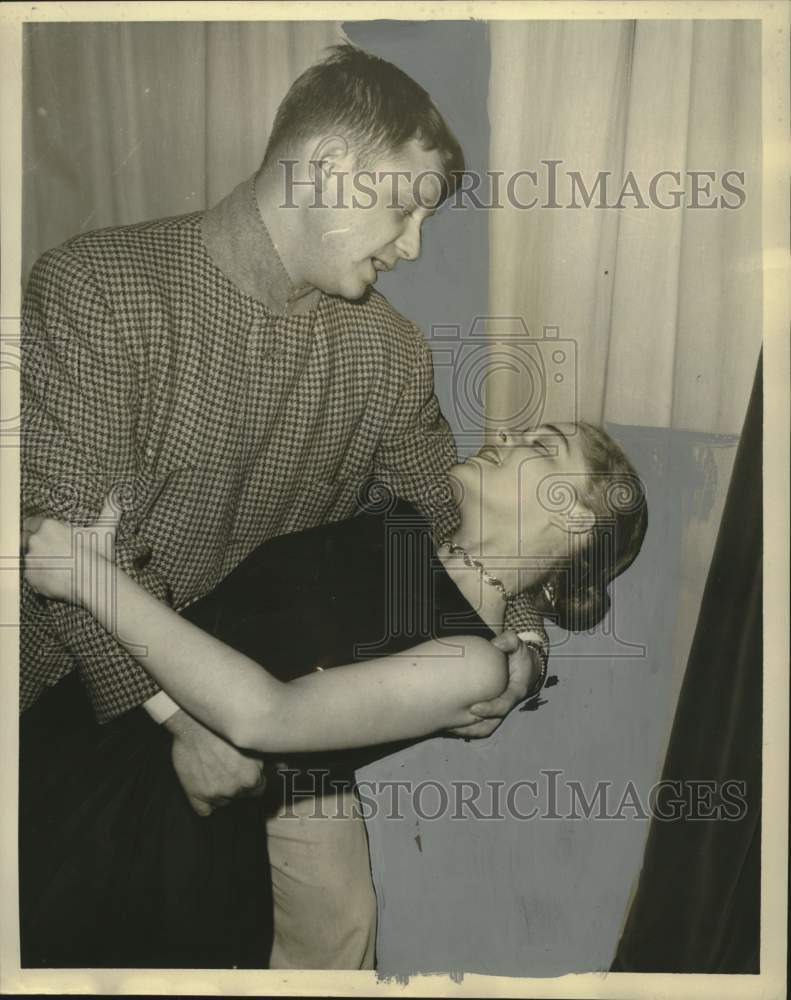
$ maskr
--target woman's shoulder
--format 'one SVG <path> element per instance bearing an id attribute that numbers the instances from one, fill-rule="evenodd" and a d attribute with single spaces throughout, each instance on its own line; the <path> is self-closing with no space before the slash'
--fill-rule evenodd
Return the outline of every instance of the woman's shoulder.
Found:
<path id="1" fill-rule="evenodd" d="M 388 493 L 383 499 L 380 495 L 366 493 L 357 500 L 354 510 L 348 517 L 326 522 L 289 534 L 277 536 L 263 543 L 263 547 L 296 547 L 332 544 L 336 541 L 345 543 L 354 539 L 374 538 L 389 530 L 413 530 L 431 533 L 428 519 L 409 501 Z"/>
<path id="2" fill-rule="evenodd" d="M 404 529 L 410 528 L 419 530 L 430 531 L 430 523 L 424 514 L 410 501 L 394 494 L 389 489 L 381 487 L 371 487 L 358 501 L 354 517 L 363 517 L 370 523 L 381 523 Z"/>
<path id="3" fill-rule="evenodd" d="M 241 563 L 224 578 L 223 583 L 260 575 L 275 568 L 282 573 L 286 567 L 293 567 L 298 573 L 311 575 L 317 571 L 320 564 L 338 557 L 350 564 L 366 552 L 371 553 L 386 544 L 387 537 L 397 533 L 419 533 L 430 537 L 429 521 L 410 502 L 398 497 L 392 497 L 385 503 L 368 496 L 361 499 L 351 516 L 323 523 L 297 531 L 270 537 L 255 547 Z"/>
<path id="4" fill-rule="evenodd" d="M 217 586 L 227 589 L 275 573 L 284 583 L 291 574 L 303 580 L 319 575 L 321 567 L 339 560 L 350 569 L 360 561 L 366 562 L 375 559 L 387 544 L 387 540 L 397 535 L 420 535 L 430 543 L 431 531 L 429 521 L 411 502 L 391 495 L 385 503 L 371 496 L 362 497 L 350 517 L 325 522 L 297 531 L 272 536 L 255 546 L 239 564 L 227 574 Z"/>

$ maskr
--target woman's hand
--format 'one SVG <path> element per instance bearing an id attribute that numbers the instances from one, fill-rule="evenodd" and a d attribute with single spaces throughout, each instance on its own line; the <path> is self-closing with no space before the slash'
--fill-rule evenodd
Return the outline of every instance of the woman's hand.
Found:
<path id="1" fill-rule="evenodd" d="M 46 597 L 82 605 L 91 589 L 104 588 L 107 583 L 107 569 L 114 563 L 116 531 L 120 514 L 108 497 L 96 521 L 88 527 L 72 525 L 38 515 L 26 518 L 23 522 L 21 536 L 21 549 L 24 560 L 24 577 L 31 587 Z"/>

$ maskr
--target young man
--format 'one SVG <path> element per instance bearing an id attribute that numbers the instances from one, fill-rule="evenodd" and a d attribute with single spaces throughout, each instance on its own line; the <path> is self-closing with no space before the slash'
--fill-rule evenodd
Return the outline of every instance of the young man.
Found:
<path id="1" fill-rule="evenodd" d="M 209 590 L 265 538 L 348 516 L 372 475 L 432 514 L 456 451 L 433 392 L 431 355 L 420 332 L 373 290 L 378 272 L 419 256 L 421 227 L 446 195 L 464 162 L 458 144 L 425 91 L 395 67 L 347 45 L 297 79 L 279 109 L 261 170 L 208 212 L 85 234 L 44 255 L 31 275 L 24 308 L 23 511 L 91 524 L 111 486 L 122 509 L 117 558 L 147 589 L 179 610 Z M 364 826 L 344 801 L 345 820 L 314 820 L 312 800 L 302 799 L 296 819 L 274 815 L 267 823 L 275 899 L 250 888 L 266 880 L 261 801 L 262 763 L 238 752 L 168 701 L 111 636 L 72 606 L 40 600 L 26 587 L 23 593 L 20 854 L 23 965 L 52 966 L 265 966 L 269 950 L 270 907 L 275 911 L 271 967 L 373 968 L 376 919 Z M 502 716 L 524 696 L 535 662 L 522 648 L 510 657 L 512 682 L 487 715 Z M 487 735 L 500 720 L 487 717 L 469 735 Z M 74 676 L 87 691 L 97 727 Z M 261 843 L 251 868 L 251 841 Z"/>

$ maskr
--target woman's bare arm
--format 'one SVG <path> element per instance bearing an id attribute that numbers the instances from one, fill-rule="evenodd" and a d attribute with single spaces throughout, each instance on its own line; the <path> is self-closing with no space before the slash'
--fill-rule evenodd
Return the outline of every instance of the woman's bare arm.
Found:
<path id="1" fill-rule="evenodd" d="M 262 728 L 255 706 L 249 703 L 236 710 L 235 731 L 227 736 L 240 747 L 284 751 L 344 749 L 424 736 L 480 721 L 469 706 L 502 693 L 508 682 L 506 657 L 484 638 L 466 636 L 443 641 L 430 640 L 402 653 L 316 672 L 283 685 L 282 722 L 275 737 Z"/>
<path id="2" fill-rule="evenodd" d="M 194 626 L 146 592 L 120 570 L 117 575 L 116 632 L 151 675 L 186 711 L 238 746 L 266 752 L 287 752 L 342 749 L 423 736 L 476 721 L 468 707 L 502 692 L 507 683 L 506 657 L 483 638 L 471 637 L 423 643 L 404 653 L 316 672 L 286 684 L 276 679 L 257 663 Z M 95 600 L 87 605 L 105 628 L 114 625 L 107 614 L 105 622 Z"/>
<path id="3" fill-rule="evenodd" d="M 423 643 L 404 653 L 316 672 L 286 684 L 279 681 L 260 665 L 196 627 L 147 592 L 113 564 L 98 554 L 90 558 L 91 585 L 75 587 L 74 575 L 67 584 L 43 564 L 67 527 L 48 520 L 30 537 L 26 575 L 32 586 L 51 597 L 79 601 L 121 643 L 184 710 L 238 746 L 266 752 L 288 752 L 343 749 L 423 736 L 478 721 L 469 706 L 501 694 L 508 682 L 506 657 L 484 638 L 468 637 Z"/>

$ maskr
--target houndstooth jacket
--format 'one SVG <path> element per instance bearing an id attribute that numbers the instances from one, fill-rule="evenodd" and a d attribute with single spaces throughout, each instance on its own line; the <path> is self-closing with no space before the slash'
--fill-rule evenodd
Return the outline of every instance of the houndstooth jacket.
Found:
<path id="1" fill-rule="evenodd" d="M 374 291 L 355 303 L 316 292 L 294 303 L 292 286 L 262 222 L 251 179 L 209 211 L 81 235 L 42 256 L 32 271 L 24 302 L 22 359 L 22 509 L 85 525 L 94 521 L 110 488 L 122 511 L 117 544 L 118 563 L 153 594 L 179 610 L 208 591 L 265 538 L 349 516 L 374 479 L 433 517 L 438 535 L 448 534 L 455 518 L 444 475 L 456 459 L 455 443 L 434 395 L 431 354 L 420 331 Z M 79 670 L 99 721 L 106 721 L 142 703 L 159 689 L 139 664 L 81 608 L 41 598 L 23 582 L 21 618 L 21 709 L 74 668 Z M 541 630 L 541 621 L 533 615 L 528 626 Z"/>

